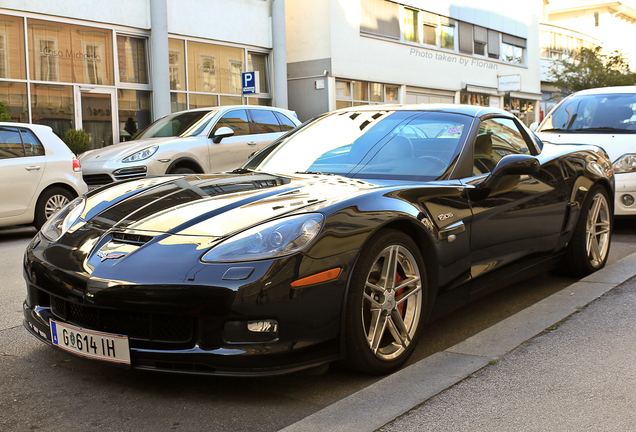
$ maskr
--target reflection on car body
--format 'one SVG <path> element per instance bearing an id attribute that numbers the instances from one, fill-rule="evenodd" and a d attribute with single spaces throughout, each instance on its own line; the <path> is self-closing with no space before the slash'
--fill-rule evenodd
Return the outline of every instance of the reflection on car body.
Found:
<path id="1" fill-rule="evenodd" d="M 400 367 L 414 350 L 425 323 L 524 275 L 560 264 L 579 277 L 602 268 L 607 260 L 612 222 L 613 175 L 605 152 L 599 147 L 542 145 L 514 116 L 496 109 L 467 106 L 384 106 L 349 108 L 320 116 L 270 144 L 235 172 L 192 176 L 172 175 L 113 183 L 74 201 L 43 228 L 26 250 L 24 261 L 27 293 L 24 309 L 25 327 L 44 342 L 51 343 L 50 321 L 109 342 L 117 335 L 127 338 L 130 357 L 107 358 L 140 369 L 225 375 L 258 375 L 288 372 L 343 359 L 352 368 L 369 373 L 388 373 Z M 100 360 L 97 354 L 75 349 L 74 354 Z"/>

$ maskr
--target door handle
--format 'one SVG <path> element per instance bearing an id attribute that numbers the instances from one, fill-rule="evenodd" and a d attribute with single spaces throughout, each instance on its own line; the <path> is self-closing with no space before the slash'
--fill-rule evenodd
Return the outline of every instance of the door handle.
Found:
<path id="1" fill-rule="evenodd" d="M 254 146 L 258 143 L 254 141 L 250 141 L 252 142 L 248 142 L 246 143 L 250 146 Z"/>
<path id="2" fill-rule="evenodd" d="M 28 171 L 36 171 L 40 169 L 42 167 L 38 166 L 28 166 L 24 168 Z"/>

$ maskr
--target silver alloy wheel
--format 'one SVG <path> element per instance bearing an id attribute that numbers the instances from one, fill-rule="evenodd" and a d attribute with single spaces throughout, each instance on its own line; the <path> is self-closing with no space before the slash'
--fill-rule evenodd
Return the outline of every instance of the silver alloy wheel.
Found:
<path id="1" fill-rule="evenodd" d="M 599 193 L 594 196 L 590 206 L 586 223 L 586 252 L 591 265 L 596 268 L 601 265 L 604 261 L 608 252 L 610 243 L 610 223 L 611 217 L 608 203 L 606 198 L 603 194 Z"/>
<path id="2" fill-rule="evenodd" d="M 422 285 L 419 267 L 415 258 L 405 247 L 398 245 L 389 245 L 376 258 L 366 280 L 362 303 L 362 323 L 366 338 L 372 353 L 378 358 L 384 360 L 391 360 L 398 357 L 407 350 L 417 330 L 421 315 L 422 299 Z"/>
<path id="3" fill-rule="evenodd" d="M 50 218 L 54 213 L 63 207 L 70 202 L 68 198 L 61 194 L 55 194 L 50 197 L 45 204 L 45 208 L 44 208 L 46 219 Z"/>

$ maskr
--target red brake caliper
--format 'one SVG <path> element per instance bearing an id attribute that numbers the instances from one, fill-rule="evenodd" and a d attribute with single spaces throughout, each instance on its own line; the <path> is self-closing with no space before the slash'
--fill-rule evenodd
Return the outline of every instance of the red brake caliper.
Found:
<path id="1" fill-rule="evenodd" d="M 395 298 L 397 302 L 405 290 L 405 288 L 400 288 L 402 289 L 397 290 L 395 294 Z M 398 305 L 398 310 L 401 316 L 404 317 L 404 307 L 405 305 L 406 304 L 402 303 Z M 404 278 L 401 277 L 399 273 L 396 272 L 395 286 L 396 285 L 397 286 Z"/>

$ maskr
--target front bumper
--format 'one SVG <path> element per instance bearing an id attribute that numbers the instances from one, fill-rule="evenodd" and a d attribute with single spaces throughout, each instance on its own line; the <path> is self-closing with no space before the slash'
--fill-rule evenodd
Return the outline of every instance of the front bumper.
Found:
<path id="1" fill-rule="evenodd" d="M 209 285 L 189 286 L 181 274 L 161 285 L 136 283 L 123 286 L 119 280 L 99 281 L 109 287 L 99 291 L 89 289 L 91 278 L 88 274 L 78 278 L 77 272 L 66 271 L 46 260 L 46 243 L 35 240 L 26 250 L 24 265 L 24 276 L 27 283 L 27 298 L 23 305 L 24 327 L 42 342 L 52 345 L 50 319 L 89 330 L 129 336 L 131 368 L 182 373 L 243 376 L 275 375 L 312 367 L 341 358 L 340 337 L 342 303 L 350 268 L 345 264 L 339 279 L 294 290 L 290 286 L 291 281 L 299 277 L 297 269 L 309 267 L 317 272 L 324 266 L 352 262 L 353 252 L 323 260 L 313 260 L 300 255 L 277 260 L 254 263 L 255 269 L 249 277 L 234 281 L 214 280 L 213 275 L 225 275 L 236 264 L 200 266 L 197 279 L 209 272 Z M 264 319 L 274 320 L 278 327 L 275 337 L 244 338 L 246 325 L 237 331 L 237 324 Z M 119 270 L 123 280 L 126 274 Z"/>

